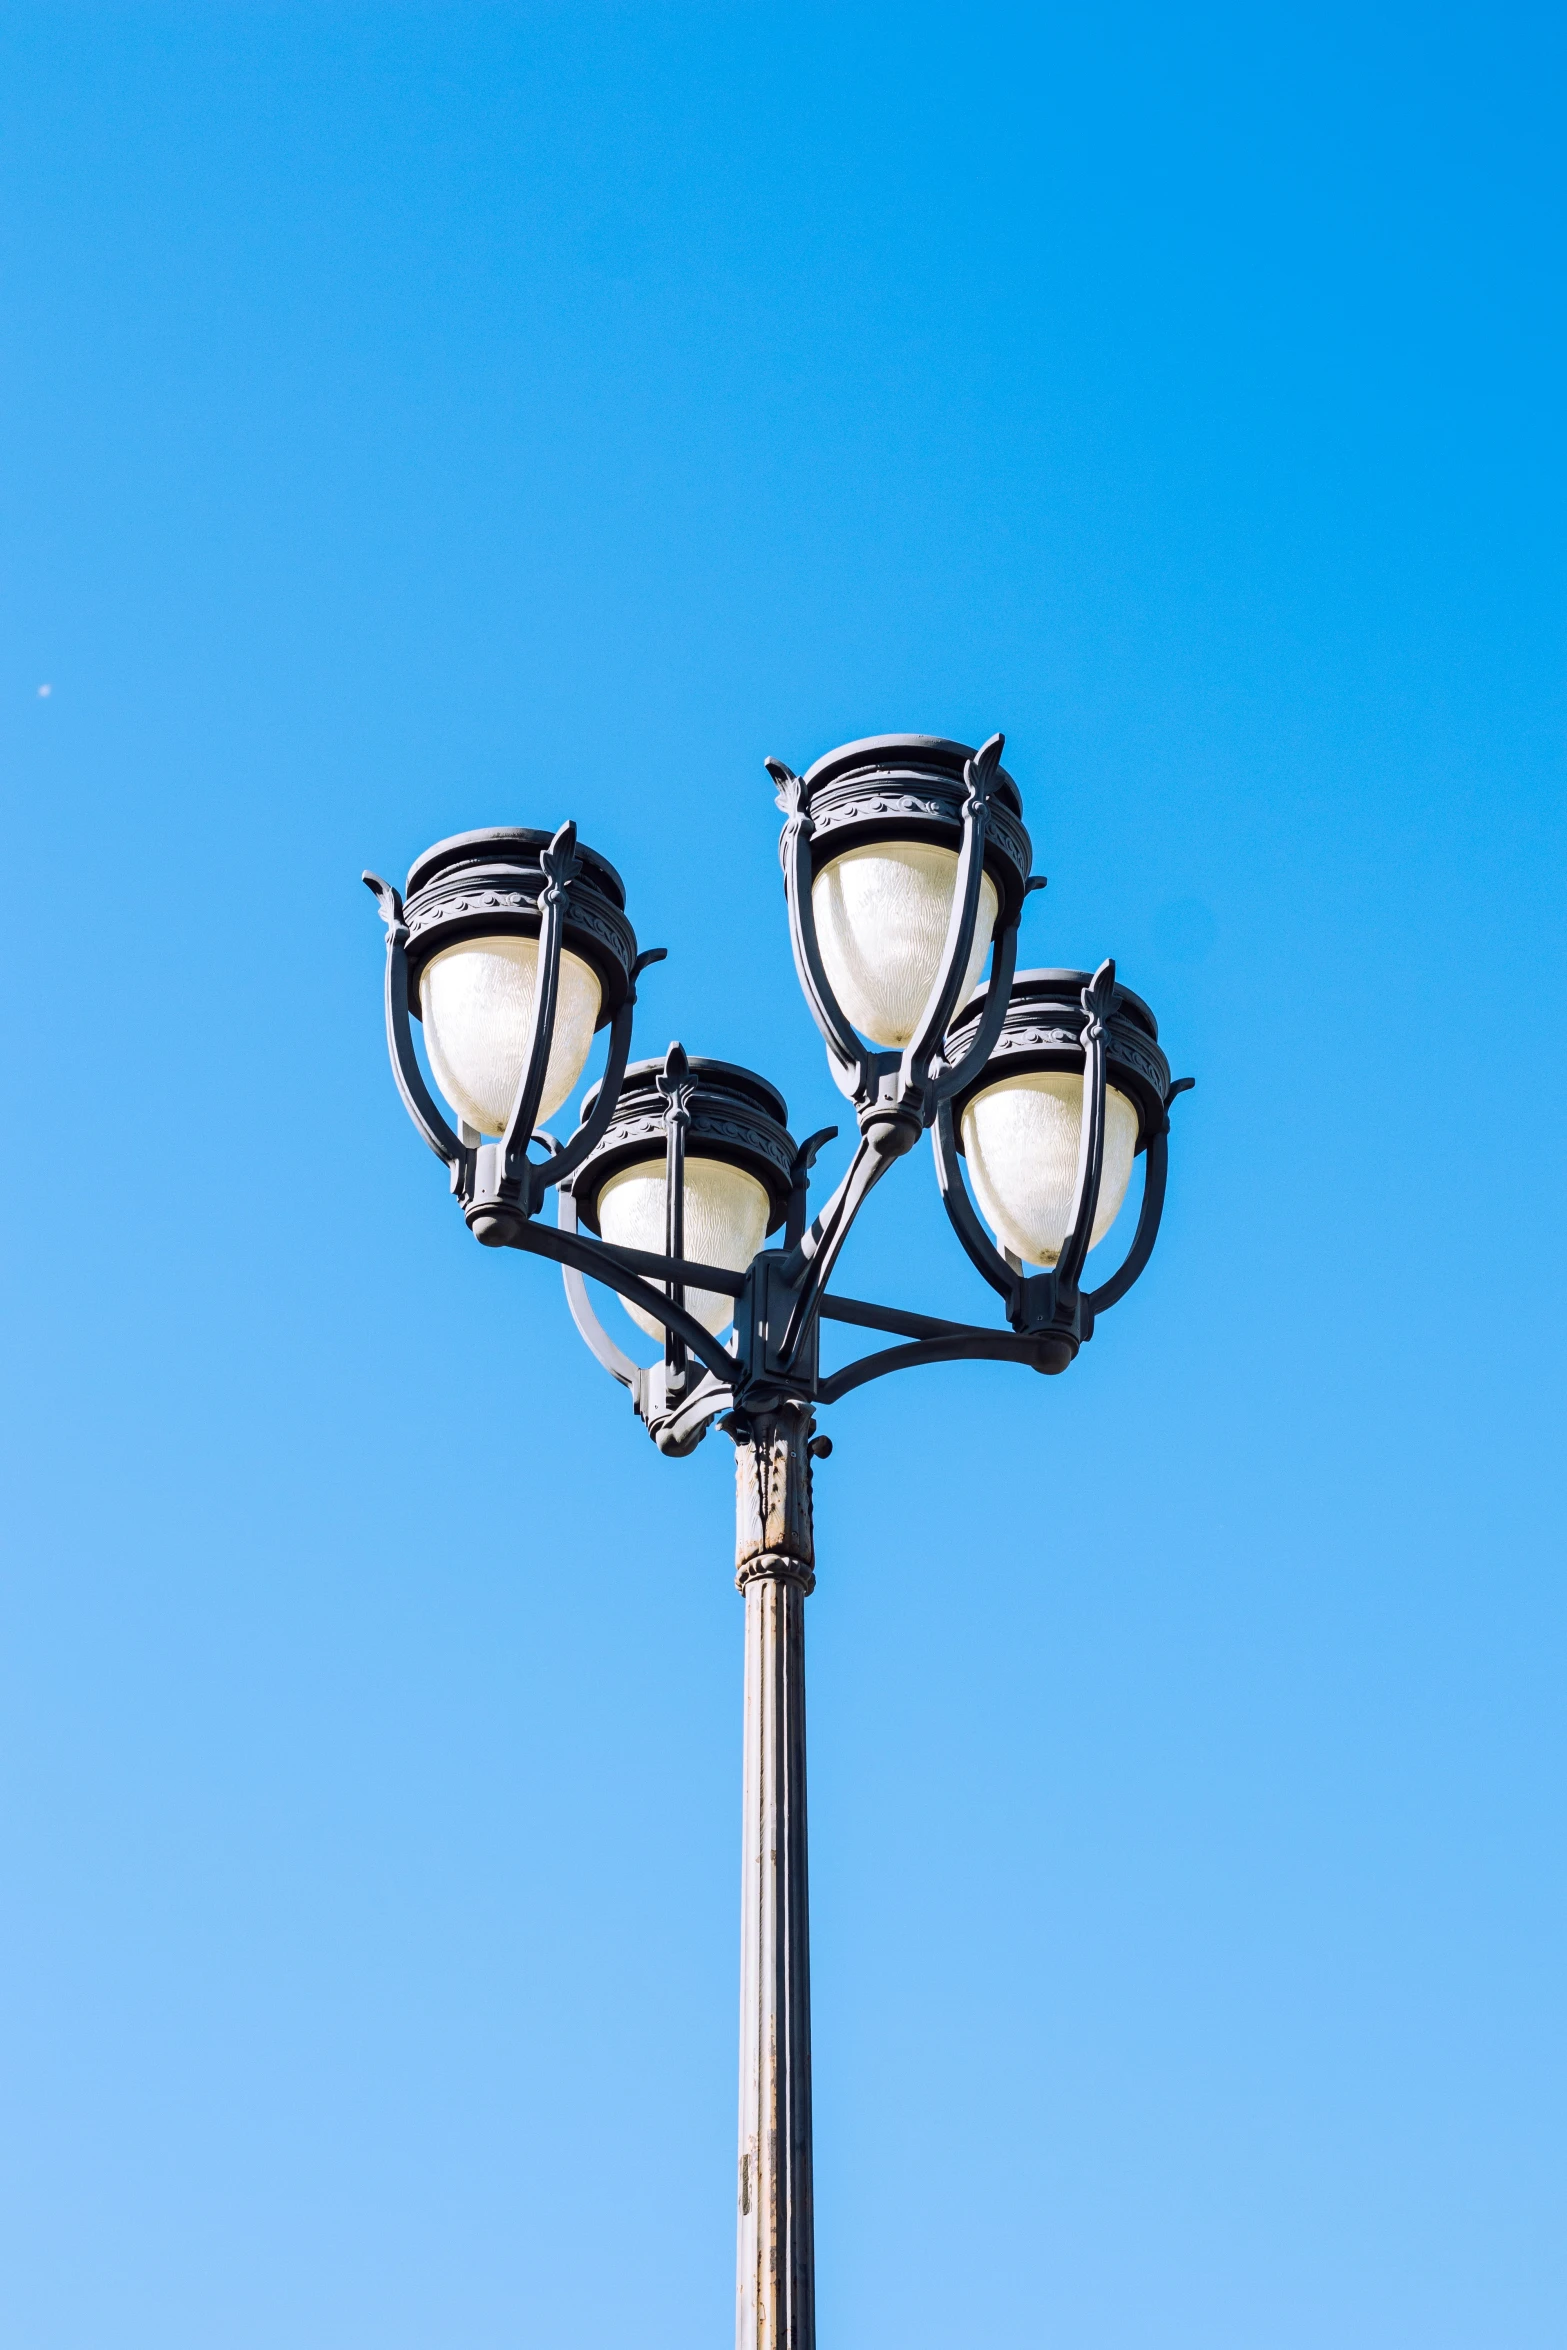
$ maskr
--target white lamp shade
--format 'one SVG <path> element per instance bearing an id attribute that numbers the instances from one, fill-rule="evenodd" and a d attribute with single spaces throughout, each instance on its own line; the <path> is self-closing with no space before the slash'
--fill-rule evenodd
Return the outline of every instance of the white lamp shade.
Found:
<path id="1" fill-rule="evenodd" d="M 769 1198 L 762 1184 L 752 1175 L 724 1161 L 690 1155 L 685 1162 L 682 1253 L 687 1259 L 744 1273 L 763 1242 L 768 1222 Z M 666 1253 L 666 1160 L 661 1156 L 634 1163 L 607 1179 L 598 1196 L 597 1211 L 601 1235 L 610 1244 L 662 1255 Z M 685 1308 L 715 1336 L 733 1320 L 736 1301 L 725 1293 L 692 1288 L 686 1292 Z M 626 1299 L 621 1300 L 634 1320 L 649 1336 L 662 1340 L 665 1326 Z"/>
<path id="2" fill-rule="evenodd" d="M 505 1131 L 522 1073 L 538 965 L 538 940 L 510 934 L 464 940 L 436 953 L 420 974 L 420 1003 L 429 1061 L 438 1086 L 457 1115 L 482 1134 L 499 1137 Z M 537 1117 L 547 1119 L 568 1098 L 586 1063 L 601 1005 L 601 985 L 593 970 L 573 953 L 561 951 L 554 1033 Z"/>
<path id="3" fill-rule="evenodd" d="M 976 1201 L 1002 1247 L 1026 1265 L 1054 1266 L 1067 1234 L 1079 1157 L 1083 1096 L 1082 1074 L 1030 1070 L 1004 1078 L 975 1095 L 962 1114 L 963 1139 Z M 1116 1218 L 1124 1200 L 1137 1143 L 1138 1119 L 1131 1101 L 1113 1086 L 1107 1086 L 1103 1171 L 1090 1245 L 1097 1245 Z"/>
<path id="4" fill-rule="evenodd" d="M 855 1028 L 877 1046 L 900 1047 L 909 1044 L 938 973 L 953 903 L 959 859 L 957 851 L 929 842 L 892 840 L 849 849 L 826 864 L 812 882 L 812 905 L 823 964 L 840 1006 Z M 974 943 L 957 1000 L 963 1002 L 977 982 L 999 911 L 996 888 L 987 872 L 982 876 Z"/>

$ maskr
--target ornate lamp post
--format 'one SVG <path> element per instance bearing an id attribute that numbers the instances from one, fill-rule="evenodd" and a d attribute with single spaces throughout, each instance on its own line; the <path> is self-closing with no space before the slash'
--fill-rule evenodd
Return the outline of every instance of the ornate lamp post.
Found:
<path id="1" fill-rule="evenodd" d="M 1162 1210 L 1172 1084 L 1152 1013 L 1114 972 L 1014 971 L 1032 850 L 999 734 L 978 751 L 931 736 L 874 737 L 833 751 L 802 775 L 768 761 L 785 821 L 780 850 L 796 968 L 839 1089 L 853 1102 L 859 1135 L 840 1183 L 813 1218 L 807 1206 L 811 1164 L 836 1127 L 795 1144 L 779 1092 L 751 1071 L 670 1048 L 663 1060 L 628 1063 L 637 978 L 664 950 L 638 954 L 617 872 L 574 831 L 480 830 L 438 843 L 411 868 L 406 897 L 368 873 L 387 930 L 386 1021 L 394 1077 L 411 1118 L 439 1158 L 476 1238 L 558 1261 L 576 1326 L 667 1456 L 690 1454 L 716 1419 L 737 1448 L 737 1578 L 746 1606 L 742 1979 L 737 2350 L 815 2350 L 803 1607 L 814 1581 L 810 1461 L 830 1451 L 815 1412 L 868 1380 L 918 1364 L 983 1356 L 1059 1374 L 1148 1262 Z M 827 1286 L 848 1232 L 876 1183 L 928 1130 L 942 1196 L 959 1242 L 1005 1306 L 1005 1326 L 963 1324 L 838 1295 Z M 1086 1289 L 1086 1258 L 1119 1214 L 1136 1155 L 1146 1159 L 1141 1208 L 1121 1266 Z M 637 1363 L 600 1324 L 587 1279 L 615 1290 L 662 1356 Z M 817 1340 L 823 1319 L 882 1333 L 896 1341 L 823 1374 Z M 569 1097 L 604 1026 L 607 1064 L 564 1146 L 539 1125 Z M 411 1018 L 422 1020 L 429 1065 L 455 1124 L 433 1096 L 413 1048 Z M 539 1219 L 553 1189 L 558 1221 Z"/>

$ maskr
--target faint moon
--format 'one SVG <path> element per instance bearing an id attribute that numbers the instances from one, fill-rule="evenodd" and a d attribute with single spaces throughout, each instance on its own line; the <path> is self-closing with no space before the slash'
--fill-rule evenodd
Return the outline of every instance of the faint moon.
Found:
<path id="1" fill-rule="evenodd" d="M 49 698 L 52 694 L 52 684 L 44 683 L 37 688 L 38 698 Z"/>

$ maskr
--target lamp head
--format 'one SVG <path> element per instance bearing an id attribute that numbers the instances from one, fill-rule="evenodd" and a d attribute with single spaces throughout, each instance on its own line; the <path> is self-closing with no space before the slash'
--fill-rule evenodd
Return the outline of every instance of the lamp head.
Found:
<path id="1" fill-rule="evenodd" d="M 1000 1036 L 985 1067 L 962 1088 L 952 1103 L 958 1148 L 968 1159 L 976 1200 L 1002 1247 L 1021 1262 L 1053 1266 L 1067 1234 L 1075 1186 L 1082 1115 L 1085 1013 L 1080 998 L 1092 975 L 1068 970 L 1034 970 L 1017 975 Z M 1152 1011 L 1133 991 L 1115 986 L 1106 1039 L 1106 1127 L 1101 1181 L 1090 1246 L 1104 1237 L 1122 1206 L 1134 1157 L 1164 1124 L 1170 1076 Z M 947 1034 L 947 1059 L 958 1060 L 979 1024 L 983 993 L 970 997 Z"/>
<path id="2" fill-rule="evenodd" d="M 828 752 L 808 769 L 802 780 L 813 828 L 812 877 L 847 850 L 908 841 L 958 852 L 962 837 L 962 813 L 967 791 L 964 771 L 975 749 L 944 737 L 894 734 L 861 739 Z M 997 769 L 991 789 L 985 867 L 995 889 L 999 915 L 1009 918 L 1020 908 L 1031 868 L 1032 847 L 1022 820 L 1022 802 L 1017 783 L 1003 767 Z"/>
<path id="3" fill-rule="evenodd" d="M 548 878 L 544 859 L 555 835 L 529 828 L 490 828 L 454 836 L 428 849 L 409 870 L 405 907 L 410 1011 L 423 1021 L 431 1066 L 441 1090 L 464 1123 L 483 1134 L 502 1134 L 520 1081 L 536 978 L 542 917 L 539 900 Z M 575 843 L 563 899 L 562 952 L 552 1040 L 539 1115 L 547 1118 L 565 1100 L 581 1075 L 595 1030 L 610 1021 L 629 993 L 637 951 L 620 876 L 604 857 Z"/>
<path id="4" fill-rule="evenodd" d="M 610 1126 L 570 1183 L 582 1222 L 612 1245 L 666 1254 L 669 1120 L 672 1110 L 683 1118 L 683 1256 L 743 1273 L 768 1234 L 787 1215 L 796 1147 L 786 1127 L 787 1107 L 779 1091 L 753 1072 L 720 1060 L 672 1055 L 628 1067 Z M 687 1308 L 715 1334 L 733 1317 L 733 1300 L 724 1292 L 693 1290 L 686 1297 Z M 653 1337 L 663 1335 L 654 1319 L 627 1302 L 632 1318 Z M 584 1124 L 596 1103 L 597 1087 L 583 1101 Z"/>
<path id="5" fill-rule="evenodd" d="M 454 944 L 478 938 L 505 937 L 537 940 L 541 924 L 538 900 L 546 880 L 542 859 L 555 835 L 539 829 L 510 827 L 470 831 L 435 843 L 410 867 L 405 892 L 410 1011 L 421 1017 L 420 980 L 428 961 Z M 577 869 L 565 896 L 565 947 L 583 961 L 599 983 L 601 1003 L 594 1027 L 606 1025 L 625 999 L 637 953 L 634 932 L 625 914 L 626 890 L 619 874 L 608 860 L 578 841 L 575 847 Z"/>
<path id="6" fill-rule="evenodd" d="M 833 750 L 810 767 L 798 788 L 811 820 L 812 906 L 823 965 L 840 1007 L 853 1026 L 878 1045 L 900 1047 L 909 1042 L 941 965 L 956 883 L 971 749 L 943 737 L 892 735 L 864 739 Z M 976 981 L 997 923 L 1015 919 L 1026 891 L 1032 853 L 1016 783 L 999 767 L 990 782 L 980 901 L 963 993 Z"/>

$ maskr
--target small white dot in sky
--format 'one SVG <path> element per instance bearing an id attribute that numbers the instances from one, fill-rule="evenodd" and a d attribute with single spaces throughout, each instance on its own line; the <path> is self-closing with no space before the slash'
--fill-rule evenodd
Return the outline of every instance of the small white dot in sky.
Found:
<path id="1" fill-rule="evenodd" d="M 49 698 L 52 694 L 52 684 L 45 683 L 38 686 L 37 693 L 40 698 Z"/>

